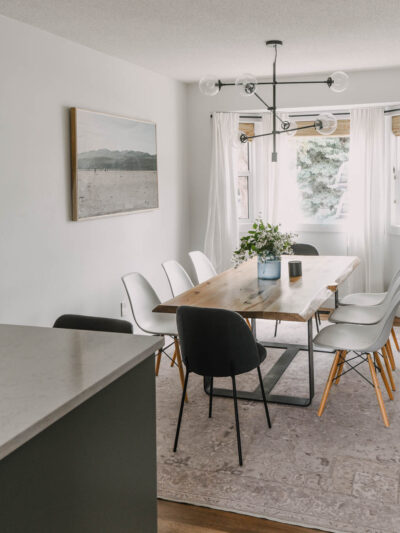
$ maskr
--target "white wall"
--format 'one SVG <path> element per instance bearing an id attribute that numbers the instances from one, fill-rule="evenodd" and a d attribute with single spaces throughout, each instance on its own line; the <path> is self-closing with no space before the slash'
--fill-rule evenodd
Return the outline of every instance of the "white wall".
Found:
<path id="1" fill-rule="evenodd" d="M 215 97 L 204 96 L 199 92 L 197 84 L 190 84 L 188 89 L 189 131 L 189 174 L 191 194 L 190 198 L 191 226 L 190 243 L 192 248 L 203 249 L 207 212 L 209 177 L 211 119 L 209 114 L 215 111 L 240 111 L 260 109 L 259 105 L 254 97 L 245 98 L 240 96 L 234 87 L 226 87 Z M 400 68 L 390 69 L 350 72 L 350 87 L 341 94 L 334 93 L 324 86 L 315 85 L 305 86 L 281 86 L 278 90 L 278 108 L 296 108 L 334 106 L 395 102 L 400 102 Z M 347 254 L 347 239 L 345 234 L 338 232 L 333 233 L 301 232 L 298 240 L 313 243 L 323 254 Z M 400 268 L 400 237 L 391 236 L 388 257 L 387 278 L 396 268 Z M 263 87 L 259 92 L 271 104 L 271 88 Z M 310 77 L 310 79 L 326 79 L 330 73 L 325 73 Z M 307 79 L 306 75 L 301 79 Z"/>
<path id="2" fill-rule="evenodd" d="M 70 312 L 119 317 L 119 304 L 124 296 L 120 275 L 135 270 L 145 273 L 163 299 L 169 297 L 169 289 L 159 263 L 169 258 L 184 259 L 188 248 L 188 221 L 185 154 L 186 88 L 183 84 L 7 18 L 0 16 L 0 255 L 0 322 L 50 325 L 59 314 Z M 157 131 L 160 209 L 152 212 L 77 222 L 71 222 L 69 126 L 68 111 L 69 107 L 78 107 L 156 121 Z"/>

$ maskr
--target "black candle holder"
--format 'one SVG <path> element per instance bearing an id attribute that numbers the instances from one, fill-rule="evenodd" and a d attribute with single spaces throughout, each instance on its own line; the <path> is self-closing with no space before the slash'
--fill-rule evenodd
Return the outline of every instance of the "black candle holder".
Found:
<path id="1" fill-rule="evenodd" d="M 289 272 L 289 277 L 291 278 L 298 277 L 302 276 L 302 265 L 301 261 L 295 260 L 294 261 L 290 261 L 288 262 Z"/>

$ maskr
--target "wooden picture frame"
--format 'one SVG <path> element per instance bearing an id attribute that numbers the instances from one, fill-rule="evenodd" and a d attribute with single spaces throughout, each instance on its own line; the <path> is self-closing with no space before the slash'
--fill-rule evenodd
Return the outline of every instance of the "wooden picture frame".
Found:
<path id="1" fill-rule="evenodd" d="M 159 209 L 157 156 L 156 123 L 78 108 L 70 108 L 71 136 L 72 194 L 72 220 L 77 221 L 108 216 L 122 215 Z"/>

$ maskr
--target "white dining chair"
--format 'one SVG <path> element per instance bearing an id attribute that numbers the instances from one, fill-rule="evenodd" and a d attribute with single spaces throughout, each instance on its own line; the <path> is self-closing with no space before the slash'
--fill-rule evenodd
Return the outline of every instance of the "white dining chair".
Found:
<path id="1" fill-rule="evenodd" d="M 174 355 L 174 361 L 176 359 L 182 386 L 184 386 L 184 373 L 182 365 L 175 314 L 163 313 L 154 313 L 153 310 L 161 302 L 153 288 L 143 275 L 136 272 L 132 272 L 121 277 L 126 290 L 131 307 L 133 318 L 137 326 L 141 331 L 155 335 L 168 336 L 172 338 L 175 350 Z M 165 351 L 170 345 L 158 351 L 155 373 L 157 377 L 159 371 L 162 352 L 171 359 Z"/>
<path id="2" fill-rule="evenodd" d="M 390 306 L 393 299 L 400 290 L 400 276 L 396 274 L 393 279 L 387 291 L 384 295 L 383 299 L 380 304 L 370 305 L 346 305 L 340 306 L 330 315 L 329 320 L 334 323 L 343 323 L 369 325 L 378 323 L 384 316 Z M 387 349 L 389 352 L 392 369 L 395 370 L 396 367 L 390 342 L 388 338 L 387 345 Z M 398 351 L 398 344 L 396 335 L 393 326 L 391 329 L 391 333 L 397 349 Z"/>
<path id="3" fill-rule="evenodd" d="M 197 278 L 198 283 L 200 284 L 217 275 L 217 273 L 213 265 L 210 260 L 203 252 L 199 251 L 193 251 L 188 253 L 191 260 L 195 270 Z"/>
<path id="4" fill-rule="evenodd" d="M 164 270 L 168 280 L 171 290 L 173 297 L 174 297 L 194 287 L 193 283 L 185 269 L 175 260 L 170 260 L 163 263 L 162 266 Z"/>
<path id="5" fill-rule="evenodd" d="M 347 324 L 343 323 L 331 325 L 321 330 L 314 339 L 314 346 L 332 349 L 336 351 L 334 359 L 323 394 L 317 416 L 323 415 L 329 393 L 334 382 L 338 384 L 343 375 L 352 370 L 357 372 L 374 387 L 382 417 L 385 427 L 390 426 L 376 371 L 378 369 L 389 397 L 392 401 L 395 388 L 389 360 L 389 356 L 385 347 L 387 343 L 400 300 L 399 291 L 391 301 L 384 316 L 378 323 L 371 325 Z M 372 383 L 360 373 L 356 367 L 363 362 L 368 362 Z M 380 358 L 382 354 L 389 380 L 388 380 Z M 348 354 L 352 352 L 355 355 L 347 359 Z M 357 364 L 353 364 L 356 359 L 362 359 Z M 344 372 L 344 365 L 350 368 Z"/>
<path id="6" fill-rule="evenodd" d="M 384 292 L 372 293 L 353 293 L 345 296 L 339 300 L 339 305 L 342 306 L 353 305 L 368 306 L 381 304 L 392 287 L 400 277 L 400 269 L 393 276 L 388 288 L 388 291 Z"/>

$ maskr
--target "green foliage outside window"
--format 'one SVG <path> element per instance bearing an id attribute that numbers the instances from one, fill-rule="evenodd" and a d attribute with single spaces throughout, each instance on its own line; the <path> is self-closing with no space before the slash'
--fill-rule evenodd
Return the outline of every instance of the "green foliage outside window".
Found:
<path id="1" fill-rule="evenodd" d="M 319 219 L 339 218 L 344 215 L 338 211 L 341 199 L 347 187 L 347 176 L 344 175 L 345 164 L 348 160 L 350 137 L 328 137 L 326 138 L 311 138 L 299 140 L 297 146 L 297 181 L 302 197 L 301 202 L 302 210 L 306 216 Z"/>

